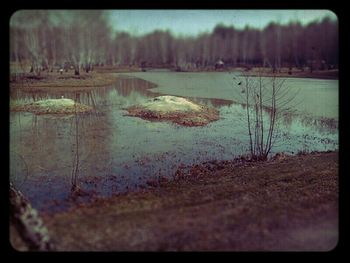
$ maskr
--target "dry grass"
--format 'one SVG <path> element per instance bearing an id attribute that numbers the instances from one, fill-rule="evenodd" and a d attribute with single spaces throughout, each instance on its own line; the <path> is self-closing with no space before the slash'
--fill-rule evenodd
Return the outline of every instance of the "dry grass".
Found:
<path id="1" fill-rule="evenodd" d="M 191 175 L 169 182 L 163 182 L 160 186 L 147 191 L 129 193 L 76 208 L 66 212 L 44 217 L 51 237 L 55 240 L 59 250 L 181 250 L 274 250 L 330 250 L 336 245 L 338 234 L 337 222 L 338 218 L 338 152 L 318 153 L 299 156 L 278 158 L 268 162 L 218 162 L 215 170 L 209 169 L 202 165 L 192 167 Z"/>

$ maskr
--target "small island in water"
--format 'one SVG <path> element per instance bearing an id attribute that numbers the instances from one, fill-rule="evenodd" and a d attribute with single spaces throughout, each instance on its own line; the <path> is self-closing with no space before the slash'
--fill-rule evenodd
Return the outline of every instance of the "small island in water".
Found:
<path id="1" fill-rule="evenodd" d="M 91 111 L 93 107 L 75 102 L 74 100 L 66 98 L 61 98 L 59 99 L 51 99 L 39 100 L 34 102 L 28 103 L 21 103 L 13 102 L 15 103 L 10 103 L 10 107 L 11 111 L 24 111 L 29 112 L 40 115 L 43 114 L 71 114 L 87 112 Z"/>
<path id="2" fill-rule="evenodd" d="M 149 120 L 156 120 L 160 121 L 164 120 L 171 121 L 177 124 L 184 126 L 204 126 L 211 122 L 215 121 L 219 119 L 219 111 L 213 108 L 210 108 L 206 106 L 194 103 L 187 99 L 181 97 L 171 96 L 160 96 L 153 98 L 142 104 L 134 105 L 128 108 L 128 116 L 134 116 Z"/>

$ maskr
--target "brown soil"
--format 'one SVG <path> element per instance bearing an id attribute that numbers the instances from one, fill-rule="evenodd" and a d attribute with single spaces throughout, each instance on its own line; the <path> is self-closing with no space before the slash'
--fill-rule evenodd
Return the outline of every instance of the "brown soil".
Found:
<path id="1" fill-rule="evenodd" d="M 10 84 L 10 88 L 16 88 L 25 89 L 28 91 L 35 92 L 44 91 L 48 89 L 52 90 L 63 91 L 67 90 L 67 89 L 76 91 L 89 89 L 102 86 L 107 86 L 112 84 L 116 81 L 117 77 L 115 74 L 111 74 L 109 73 L 103 74 L 95 72 L 87 73 L 82 73 L 78 76 L 75 76 L 73 72 L 62 73 L 64 74 L 54 73 L 42 73 L 41 76 L 37 76 L 30 74 L 26 74 L 16 77 L 11 78 Z"/>
<path id="2" fill-rule="evenodd" d="M 338 238 L 338 152 L 316 153 L 291 157 L 282 155 L 269 162 L 245 162 L 246 159 L 222 162 L 211 162 L 211 167 L 206 164 L 192 167 L 190 174 L 179 176 L 173 181 L 160 180 L 158 186 L 149 190 L 129 193 L 75 208 L 70 211 L 43 217 L 50 234 L 55 241 L 59 250 L 149 250 L 153 251 L 170 250 L 193 250 L 268 251 L 297 251 L 330 250 L 336 246 Z M 19 242 L 12 241 L 14 245 L 20 249 Z"/>
<path id="3" fill-rule="evenodd" d="M 139 72 L 143 70 L 140 67 L 136 66 L 106 66 L 102 67 L 99 67 L 94 70 L 98 73 L 117 73 L 134 72 Z"/>
<path id="4" fill-rule="evenodd" d="M 238 69 L 238 71 L 242 71 L 245 74 L 249 76 L 259 76 L 260 74 L 265 77 L 272 77 L 272 76 L 288 78 L 309 78 L 330 79 L 338 79 L 338 74 L 339 74 L 337 69 L 333 70 L 316 70 L 312 72 L 308 70 L 301 71 L 300 69 L 295 69 L 293 68 L 291 72 L 288 68 L 283 68 L 279 71 L 275 73 L 273 73 L 271 69 L 266 69 L 254 68 L 252 69 L 247 71 L 243 69 Z"/>
<path id="5" fill-rule="evenodd" d="M 288 78 L 307 78 L 330 79 L 338 79 L 339 72 L 338 69 L 326 70 L 315 70 L 311 72 L 307 69 L 303 71 L 294 67 L 291 71 L 287 68 L 283 68 L 274 74 L 270 68 L 257 68 L 257 67 L 249 69 L 244 68 L 240 67 L 225 67 L 220 69 L 216 69 L 216 71 L 214 67 L 208 67 L 206 68 L 194 68 L 183 70 L 186 72 L 241 72 L 250 76 L 259 76 L 259 74 L 266 77 L 272 77 L 272 76 Z"/>

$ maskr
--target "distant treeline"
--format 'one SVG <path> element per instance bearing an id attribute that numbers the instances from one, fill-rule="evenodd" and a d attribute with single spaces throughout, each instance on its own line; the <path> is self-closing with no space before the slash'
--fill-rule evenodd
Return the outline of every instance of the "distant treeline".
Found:
<path id="1" fill-rule="evenodd" d="M 225 66 L 242 67 L 262 66 L 277 69 L 283 67 L 290 67 L 324 69 L 338 68 L 338 22 L 325 17 L 321 22 L 313 22 L 305 26 L 295 22 L 285 25 L 271 23 L 262 30 L 246 27 L 242 29 L 236 29 L 232 26 L 217 25 L 211 33 L 205 33 L 195 37 L 174 37 L 170 32 L 158 30 L 143 36 L 134 36 L 126 32 L 113 33 L 108 23 L 106 13 L 102 11 L 74 11 L 19 11 L 12 17 L 10 25 L 10 60 L 14 62 L 26 62 L 31 64 L 31 71 L 52 70 L 69 66 L 75 68 L 76 74 L 82 69 L 89 71 L 95 65 L 137 65 L 143 67 L 174 67 L 180 69 L 186 67 L 193 67 L 202 68 L 214 66 L 219 60 L 223 61 Z"/>

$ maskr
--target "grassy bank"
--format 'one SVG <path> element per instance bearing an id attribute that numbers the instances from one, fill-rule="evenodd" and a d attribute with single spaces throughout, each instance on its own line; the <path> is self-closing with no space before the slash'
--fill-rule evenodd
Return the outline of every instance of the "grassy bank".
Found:
<path id="1" fill-rule="evenodd" d="M 333 248 L 337 241 L 338 189 L 338 152 L 330 152 L 278 158 L 268 162 L 253 163 L 247 162 L 217 162 L 213 169 L 203 165 L 194 166 L 189 175 L 170 182 L 160 182 L 160 186 L 150 190 L 125 194 L 80 207 L 67 212 L 43 217 L 51 236 L 55 241 L 59 250 L 235 250 L 328 250 Z M 13 241 L 20 247 L 20 243 Z"/>

